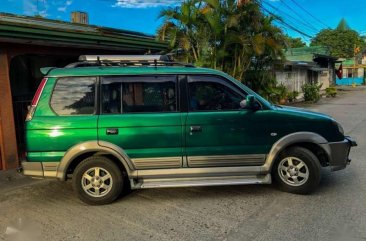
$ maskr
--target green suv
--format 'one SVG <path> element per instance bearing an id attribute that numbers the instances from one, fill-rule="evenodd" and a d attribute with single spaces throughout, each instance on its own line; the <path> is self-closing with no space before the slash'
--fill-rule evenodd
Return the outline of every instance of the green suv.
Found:
<path id="1" fill-rule="evenodd" d="M 74 189 L 81 200 L 90 204 L 105 204 L 114 201 L 124 189 L 253 184 L 270 184 L 273 178 L 281 189 L 293 193 L 306 194 L 314 190 L 320 181 L 321 167 L 329 166 L 333 171 L 345 168 L 350 161 L 349 157 L 350 147 L 358 145 L 350 137 L 346 137 L 340 124 L 329 116 L 296 108 L 273 105 L 232 77 L 219 71 L 170 62 L 163 56 L 81 56 L 81 61 L 62 68 L 43 68 L 44 77 L 36 93 L 26 119 L 26 134 L 27 152 L 26 161 L 22 162 L 23 174 L 31 176 L 56 178 L 63 181 L 72 179 Z"/>

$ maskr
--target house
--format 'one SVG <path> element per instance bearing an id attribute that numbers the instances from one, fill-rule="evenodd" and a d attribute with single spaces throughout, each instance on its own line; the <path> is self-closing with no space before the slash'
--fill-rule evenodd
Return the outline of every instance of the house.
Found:
<path id="1" fill-rule="evenodd" d="M 69 63 L 78 61 L 78 55 L 91 54 L 135 54 L 156 53 L 167 49 L 167 43 L 159 42 L 153 36 L 135 32 L 83 24 L 66 22 L 33 17 L 27 17 L 0 13 L 0 129 L 0 169 L 17 168 L 20 159 L 25 155 L 24 138 L 24 121 L 28 106 L 42 78 L 39 68 L 50 66 L 63 67 Z"/>
<path id="2" fill-rule="evenodd" d="M 363 56 L 357 59 L 355 64 L 355 59 L 346 59 L 342 61 L 342 66 L 341 77 L 340 79 L 337 75 L 336 81 L 336 85 L 363 85 L 365 84 L 366 76 L 365 72 L 366 70 L 366 55 L 363 55 Z M 338 69 L 339 69 L 341 65 L 340 63 L 336 65 L 337 70 Z"/>
<path id="3" fill-rule="evenodd" d="M 330 56 L 329 52 L 326 47 L 313 46 L 309 47 L 293 48 L 286 50 L 285 54 L 286 60 L 283 66 L 282 66 L 275 71 L 275 75 L 278 83 L 286 86 L 289 91 L 298 91 L 300 94 L 302 91 L 301 87 L 307 83 L 315 83 L 322 84 L 321 90 L 324 90 L 330 86 L 335 84 L 336 75 L 335 74 L 335 63 L 337 62 L 337 58 Z"/>

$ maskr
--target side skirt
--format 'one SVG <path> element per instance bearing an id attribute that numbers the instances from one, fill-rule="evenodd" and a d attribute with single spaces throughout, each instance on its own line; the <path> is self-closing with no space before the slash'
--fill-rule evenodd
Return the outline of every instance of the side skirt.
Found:
<path id="1" fill-rule="evenodd" d="M 144 179 L 136 181 L 137 180 L 131 180 L 131 188 L 134 189 L 162 188 L 179 187 L 186 187 L 209 186 L 215 186 L 236 185 L 259 184 L 271 184 L 271 177 L 270 173 L 265 175 L 249 176 L 232 176 L 210 177 L 202 177 L 180 178 L 176 178 L 154 179 Z"/>

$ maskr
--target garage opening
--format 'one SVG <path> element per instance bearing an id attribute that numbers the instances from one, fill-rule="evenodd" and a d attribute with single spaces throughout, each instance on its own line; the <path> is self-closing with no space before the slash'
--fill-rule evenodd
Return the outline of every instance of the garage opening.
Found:
<path id="1" fill-rule="evenodd" d="M 16 131 L 16 136 L 18 148 L 18 154 L 21 161 L 25 156 L 25 120 L 28 108 L 37 89 L 43 77 L 42 73 L 40 72 L 40 68 L 45 67 L 63 67 L 72 62 L 77 62 L 78 56 L 33 55 L 29 54 L 27 55 L 19 55 L 13 58 L 10 63 L 10 80 L 13 104 L 14 120 Z"/>

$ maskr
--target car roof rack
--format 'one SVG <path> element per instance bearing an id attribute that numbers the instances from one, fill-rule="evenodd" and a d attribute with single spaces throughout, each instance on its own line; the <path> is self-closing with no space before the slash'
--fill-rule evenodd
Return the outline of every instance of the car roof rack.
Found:
<path id="1" fill-rule="evenodd" d="M 69 64 L 65 68 L 87 67 L 98 66 L 117 66 L 121 67 L 134 66 L 152 66 L 156 67 L 161 66 L 175 66 L 194 67 L 194 65 L 185 63 L 175 62 L 171 60 L 170 56 L 166 55 L 83 55 L 79 57 L 79 62 Z"/>

